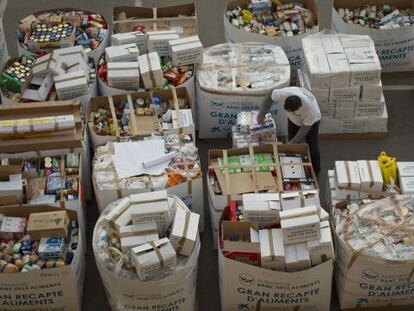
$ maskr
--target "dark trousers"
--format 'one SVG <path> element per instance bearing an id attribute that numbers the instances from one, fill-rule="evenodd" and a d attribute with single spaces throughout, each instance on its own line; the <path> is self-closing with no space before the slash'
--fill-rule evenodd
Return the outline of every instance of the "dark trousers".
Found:
<path id="1" fill-rule="evenodd" d="M 319 131 L 319 126 L 320 122 L 318 121 L 312 125 L 312 127 L 306 137 L 306 142 L 309 146 L 309 149 L 313 168 L 316 174 L 319 174 L 320 170 L 320 158 L 319 141 L 318 137 Z M 296 135 L 300 128 L 288 119 L 288 139 L 291 140 Z"/>

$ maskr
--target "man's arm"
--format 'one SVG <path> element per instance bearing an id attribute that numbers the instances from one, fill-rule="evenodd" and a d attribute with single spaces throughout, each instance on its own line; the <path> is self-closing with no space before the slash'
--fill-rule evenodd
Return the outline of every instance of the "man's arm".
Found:
<path id="1" fill-rule="evenodd" d="M 310 130 L 311 130 L 312 126 L 302 125 L 295 136 L 288 142 L 292 144 L 298 143 L 302 143 L 305 139 Z"/>
<path id="2" fill-rule="evenodd" d="M 265 96 L 261 105 L 261 107 L 258 116 L 258 122 L 260 123 L 264 121 L 265 116 L 270 110 L 273 103 L 272 96 L 272 92 L 274 91 L 269 91 Z"/>

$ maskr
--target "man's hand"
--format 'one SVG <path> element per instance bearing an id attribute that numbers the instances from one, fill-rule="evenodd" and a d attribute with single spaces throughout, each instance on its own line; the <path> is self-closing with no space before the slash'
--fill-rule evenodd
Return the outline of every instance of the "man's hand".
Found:
<path id="1" fill-rule="evenodd" d="M 263 123 L 265 119 L 265 115 L 264 115 L 260 113 L 259 113 L 257 117 L 257 121 L 259 124 Z"/>

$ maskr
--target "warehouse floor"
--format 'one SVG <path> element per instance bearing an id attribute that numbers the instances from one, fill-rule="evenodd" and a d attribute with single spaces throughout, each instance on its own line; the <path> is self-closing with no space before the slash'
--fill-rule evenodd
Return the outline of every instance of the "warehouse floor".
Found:
<path id="1" fill-rule="evenodd" d="M 414 160 L 413 101 L 414 91 L 387 91 L 385 95 L 389 114 L 389 133 L 385 138 L 372 140 L 368 139 L 350 140 L 321 140 L 322 168 L 319 182 L 321 190 L 321 195 L 323 199 L 325 194 L 326 173 L 328 169 L 332 169 L 335 160 L 346 159 L 352 160 L 361 159 L 374 159 L 381 151 L 385 151 L 395 156 L 400 160 Z M 202 247 L 199 260 L 198 291 L 198 302 L 200 311 L 211 311 L 220 310 L 220 303 L 217 268 L 217 252 L 212 249 L 212 237 L 206 195 L 204 196 L 205 206 L 206 231 L 202 236 Z M 88 242 L 87 265 L 83 305 L 85 310 L 98 310 L 102 311 L 109 310 L 103 287 L 96 267 L 91 246 L 91 240 L 94 225 L 98 216 L 98 212 L 95 203 L 90 203 L 87 208 L 88 234 Z M 203 1 L 197 0 L 200 36 L 205 46 L 224 42 L 224 33 L 222 21 L 223 6 L 226 1 L 220 0 L 213 0 Z M 204 173 L 207 168 L 207 157 L 209 148 L 222 148 L 231 146 L 229 140 L 217 143 L 198 142 Z M 16 12 L 20 9 L 15 1 L 9 1 L 8 12 Z M 332 310 L 338 310 L 336 296 L 332 295 Z M 105 1 L 91 0 L 88 5 L 95 3 L 101 7 Z M 161 2 L 173 5 L 184 1 L 169 0 Z M 25 10 L 32 6 L 32 3 L 25 3 Z M 398 81 L 398 75 L 393 77 L 393 82 Z M 71 1 L 62 1 L 66 3 Z"/>

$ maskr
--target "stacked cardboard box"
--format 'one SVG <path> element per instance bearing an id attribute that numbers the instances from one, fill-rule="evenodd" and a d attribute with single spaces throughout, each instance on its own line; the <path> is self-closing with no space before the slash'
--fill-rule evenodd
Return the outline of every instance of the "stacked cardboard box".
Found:
<path id="1" fill-rule="evenodd" d="M 307 37 L 302 40 L 304 63 L 299 74 L 300 85 L 310 90 L 315 96 L 318 101 L 322 115 L 321 128 L 321 133 L 366 133 L 387 132 L 387 124 L 388 116 L 381 81 L 381 66 L 372 40 L 367 36 L 336 34 L 330 34 L 313 37 Z"/>

